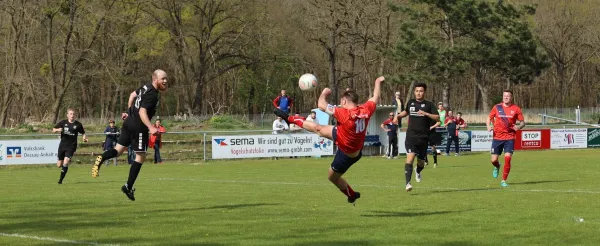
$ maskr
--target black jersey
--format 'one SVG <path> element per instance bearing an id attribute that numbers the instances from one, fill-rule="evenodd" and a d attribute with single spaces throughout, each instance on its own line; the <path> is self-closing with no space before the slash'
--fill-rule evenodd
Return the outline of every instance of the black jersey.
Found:
<path id="1" fill-rule="evenodd" d="M 77 145 L 77 138 L 79 133 L 84 134 L 85 134 L 85 131 L 83 126 L 80 122 L 76 121 L 75 121 L 71 123 L 67 120 L 62 120 L 56 124 L 54 128 L 60 128 L 62 129 L 61 134 L 61 139 L 60 146 L 65 147 L 76 147 Z"/>
<path id="2" fill-rule="evenodd" d="M 435 122 L 435 121 L 426 116 L 420 116 L 417 112 L 421 110 L 431 114 L 438 115 L 438 112 L 433 103 L 427 100 L 419 101 L 412 99 L 407 102 L 407 103 L 404 111 L 408 113 L 409 117 L 408 122 L 407 134 L 406 138 L 428 138 L 430 132 L 430 128 Z"/>
<path id="3" fill-rule="evenodd" d="M 128 110 L 128 120 L 134 123 L 138 123 L 143 125 L 139 113 L 140 108 L 145 108 L 147 112 L 148 117 L 150 120 L 154 116 L 159 103 L 159 99 L 158 92 L 151 83 L 143 86 L 136 90 L 137 97 L 134 103 Z"/>

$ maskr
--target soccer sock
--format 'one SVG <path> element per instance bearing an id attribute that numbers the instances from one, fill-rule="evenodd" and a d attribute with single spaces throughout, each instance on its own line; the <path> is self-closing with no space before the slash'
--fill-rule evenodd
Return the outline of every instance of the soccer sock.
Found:
<path id="1" fill-rule="evenodd" d="M 406 184 L 410 183 L 412 175 L 413 169 L 413 164 L 407 164 L 409 163 L 405 164 L 405 174 Z"/>
<path id="2" fill-rule="evenodd" d="M 62 166 L 62 168 L 60 176 L 59 182 L 62 182 L 68 171 L 68 166 Z"/>
<path id="3" fill-rule="evenodd" d="M 130 168 L 129 177 L 127 183 L 127 188 L 131 190 L 132 189 L 134 184 L 141 169 L 142 163 L 140 163 L 136 161 L 134 161 Z"/>
<path id="4" fill-rule="evenodd" d="M 432 155 L 434 160 L 434 163 L 437 164 L 437 151 L 433 151 Z"/>
<path id="5" fill-rule="evenodd" d="M 348 197 L 353 197 L 355 194 L 354 190 L 351 188 L 349 184 L 348 185 L 346 190 L 344 190 L 340 189 L 340 191 L 346 195 Z"/>
<path id="6" fill-rule="evenodd" d="M 102 155 L 102 159 L 101 163 L 102 163 L 107 160 L 115 157 L 119 154 L 118 153 L 116 149 L 112 149 L 105 151 Z"/>
<path id="7" fill-rule="evenodd" d="M 421 166 L 417 165 L 416 171 L 419 175 L 424 168 L 424 166 Z"/>
<path id="8" fill-rule="evenodd" d="M 493 163 L 492 161 L 492 165 L 496 167 L 496 168 L 500 168 L 500 163 L 498 161 L 494 161 Z"/>
<path id="9" fill-rule="evenodd" d="M 298 125 L 297 126 L 302 128 L 303 126 L 304 119 L 303 121 L 303 119 L 295 118 L 296 119 L 291 119 L 293 120 L 289 122 L 294 124 Z M 292 118 L 293 118 L 293 116 L 289 116 Z"/>
<path id="10" fill-rule="evenodd" d="M 511 156 L 505 156 L 505 160 L 503 176 L 503 180 L 507 180 L 511 167 Z"/>

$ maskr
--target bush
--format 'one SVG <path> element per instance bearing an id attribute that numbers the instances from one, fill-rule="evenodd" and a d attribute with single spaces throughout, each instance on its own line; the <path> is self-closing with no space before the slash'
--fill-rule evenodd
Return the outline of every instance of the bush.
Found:
<path id="1" fill-rule="evenodd" d="M 216 129 L 248 129 L 250 125 L 246 122 L 236 119 L 229 115 L 216 115 L 218 116 L 213 116 L 208 122 L 209 127 Z"/>

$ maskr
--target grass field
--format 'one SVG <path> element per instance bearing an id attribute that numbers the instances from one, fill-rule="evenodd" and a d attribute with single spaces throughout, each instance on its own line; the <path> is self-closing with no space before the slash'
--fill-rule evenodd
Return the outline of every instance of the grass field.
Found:
<path id="1" fill-rule="evenodd" d="M 131 202 L 119 191 L 128 174 L 128 166 L 103 167 L 99 179 L 91 179 L 89 165 L 75 165 L 71 167 L 63 185 L 57 185 L 60 170 L 55 167 L 10 166 L 0 168 L 0 245 L 56 245 L 77 244 L 100 245 L 107 244 L 130 245 L 532 245 L 596 245 L 600 241 L 599 178 L 598 150 L 571 150 L 567 151 L 518 152 L 514 160 L 508 188 L 501 189 L 498 180 L 492 178 L 487 154 L 476 154 L 457 157 L 440 157 L 440 167 L 434 169 L 430 166 L 423 171 L 423 183 L 412 182 L 415 189 L 410 194 L 404 191 L 403 160 L 388 160 L 378 157 L 365 157 L 346 174 L 347 180 L 362 196 L 354 206 L 347 203 L 345 196 L 326 180 L 330 158 L 309 158 L 269 160 L 217 161 L 202 163 L 144 165 L 137 183 L 136 202 Z"/>

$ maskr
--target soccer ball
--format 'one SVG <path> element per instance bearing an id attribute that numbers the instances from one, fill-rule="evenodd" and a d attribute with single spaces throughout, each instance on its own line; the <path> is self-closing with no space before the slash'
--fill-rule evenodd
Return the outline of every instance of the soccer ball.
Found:
<path id="1" fill-rule="evenodd" d="M 308 73 L 303 75 L 299 78 L 299 82 L 298 82 L 300 89 L 305 91 L 312 90 L 317 87 L 317 78 L 312 74 L 308 74 Z"/>

